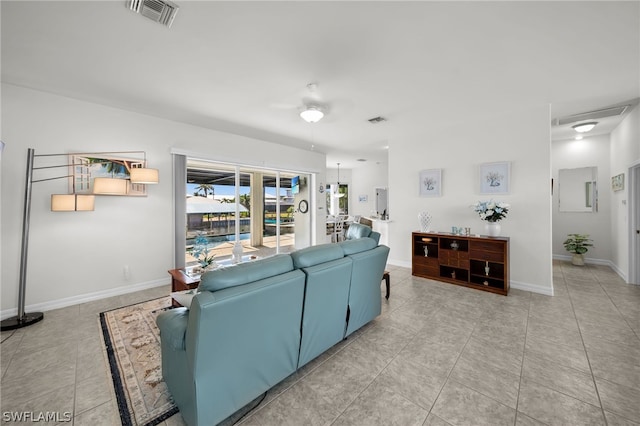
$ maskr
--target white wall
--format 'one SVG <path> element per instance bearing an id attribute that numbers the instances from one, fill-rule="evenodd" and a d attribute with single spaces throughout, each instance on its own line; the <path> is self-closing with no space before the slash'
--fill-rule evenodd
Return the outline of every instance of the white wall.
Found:
<path id="1" fill-rule="evenodd" d="M 424 132 L 409 140 L 391 141 L 389 155 L 389 180 L 392 221 L 389 225 L 390 263 L 409 266 L 411 258 L 410 233 L 418 229 L 418 212 L 428 211 L 433 215 L 432 230 L 447 231 L 453 226 L 470 226 L 473 233 L 483 233 L 484 224 L 470 207 L 475 201 L 492 199 L 509 202 L 512 208 L 507 218 L 501 222 L 503 236 L 510 236 L 510 274 L 512 287 L 553 294 L 552 279 L 550 165 L 550 119 L 548 105 L 486 118 L 464 117 L 464 121 L 449 126 L 425 122 Z M 479 165 L 484 162 L 511 161 L 511 194 L 501 196 L 479 195 Z M 418 196 L 418 178 L 420 170 L 441 168 L 443 180 L 442 196 L 437 198 L 422 198 Z"/>
<path id="2" fill-rule="evenodd" d="M 610 228 L 611 218 L 610 173 L 609 168 L 610 146 L 609 135 L 591 136 L 579 141 L 574 140 L 552 141 L 552 170 L 554 181 L 553 208 L 553 256 L 571 256 L 564 248 L 563 243 L 569 233 L 589 234 L 594 241 L 594 247 L 591 247 L 585 256 L 590 262 L 608 264 L 611 257 L 611 237 Z M 588 213 L 559 212 L 559 185 L 563 185 L 558 176 L 558 170 L 588 167 L 597 166 L 598 212 Z"/>
<path id="3" fill-rule="evenodd" d="M 358 215 L 368 217 L 376 210 L 375 204 L 376 198 L 375 188 L 379 187 L 384 188 L 388 187 L 388 164 L 385 160 L 378 162 L 368 162 L 358 166 L 352 170 L 352 184 L 350 188 L 351 198 L 350 212 L 354 215 Z M 367 201 L 360 202 L 361 195 L 366 195 Z M 391 205 L 387 213 L 392 214 Z"/>
<path id="4" fill-rule="evenodd" d="M 629 198 L 629 176 L 628 172 L 629 166 L 640 160 L 640 108 L 636 106 L 613 132 L 610 137 L 610 175 L 607 187 L 611 195 L 611 215 L 612 219 L 610 229 L 612 241 L 612 252 L 611 259 L 614 268 L 625 280 L 629 280 L 629 223 L 627 202 Z M 612 192 L 610 188 L 610 177 L 621 173 L 625 173 L 625 190 Z"/>
<path id="5" fill-rule="evenodd" d="M 49 208 L 49 194 L 67 192 L 67 179 L 36 183 L 33 188 L 26 300 L 27 311 L 71 304 L 105 295 L 122 293 L 140 288 L 169 282 L 167 270 L 173 267 L 172 166 L 170 151 L 175 149 L 206 158 L 238 162 L 282 169 L 319 172 L 319 180 L 324 180 L 325 156 L 320 154 L 135 113 L 9 85 L 2 84 L 2 138 L 7 144 L 2 156 L 2 280 L 1 299 L 2 316 L 14 315 L 17 304 L 20 241 L 26 157 L 27 147 L 35 148 L 37 154 L 50 153 L 145 150 L 149 165 L 160 170 L 160 184 L 148 187 L 148 197 L 97 197 L 95 211 L 77 213 L 51 212 Z M 316 223 L 316 233 L 324 237 L 325 223 L 323 218 Z M 130 276 L 126 279 L 123 272 L 125 265 L 129 266 Z"/>

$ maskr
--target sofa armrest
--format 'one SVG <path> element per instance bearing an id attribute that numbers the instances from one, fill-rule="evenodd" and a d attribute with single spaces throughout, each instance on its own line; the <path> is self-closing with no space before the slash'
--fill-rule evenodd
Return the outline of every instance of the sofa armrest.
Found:
<path id="1" fill-rule="evenodd" d="M 189 311 L 185 308 L 175 308 L 157 315 L 156 323 L 160 331 L 161 339 L 166 341 L 174 350 L 185 350 L 185 337 L 189 315 Z"/>

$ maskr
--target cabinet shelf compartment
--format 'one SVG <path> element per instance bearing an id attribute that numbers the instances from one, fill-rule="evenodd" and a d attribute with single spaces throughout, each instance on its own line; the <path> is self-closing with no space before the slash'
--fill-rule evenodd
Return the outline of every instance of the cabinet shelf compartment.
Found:
<path id="1" fill-rule="evenodd" d="M 413 255 L 417 257 L 421 257 L 438 258 L 438 243 L 439 239 L 436 237 L 426 237 L 418 235 L 419 236 L 414 236 L 413 247 Z M 425 246 L 427 249 L 427 254 L 425 257 Z"/>
<path id="2" fill-rule="evenodd" d="M 504 264 L 495 262 L 474 259 L 470 259 L 470 271 L 471 275 L 497 279 L 504 280 Z M 489 270 L 489 274 L 486 273 L 485 268 L 488 264 Z"/>
<path id="3" fill-rule="evenodd" d="M 466 283 L 469 281 L 469 275 L 468 270 L 460 268 L 452 267 L 450 266 L 440 265 L 440 277 L 449 280 Z"/>
<path id="4" fill-rule="evenodd" d="M 439 247 L 442 249 L 458 251 L 463 252 L 469 252 L 469 242 L 467 239 L 451 237 L 444 238 L 440 238 L 440 242 Z M 452 244 L 457 244 L 458 248 L 457 249 L 452 246 Z"/>
<path id="5" fill-rule="evenodd" d="M 504 280 L 501 280 L 489 277 L 485 277 L 476 275 L 472 275 L 470 282 L 473 284 L 485 287 L 490 287 L 502 290 L 504 289 Z M 484 284 L 486 282 L 489 284 Z"/>

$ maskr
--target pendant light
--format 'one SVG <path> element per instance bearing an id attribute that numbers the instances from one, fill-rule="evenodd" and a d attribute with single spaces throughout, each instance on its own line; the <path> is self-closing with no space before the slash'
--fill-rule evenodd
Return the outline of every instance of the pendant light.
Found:
<path id="1" fill-rule="evenodd" d="M 339 193 L 340 181 L 340 164 L 338 161 L 337 165 L 338 171 L 337 184 L 334 190 L 333 196 L 339 198 L 344 197 L 345 194 L 343 193 Z"/>

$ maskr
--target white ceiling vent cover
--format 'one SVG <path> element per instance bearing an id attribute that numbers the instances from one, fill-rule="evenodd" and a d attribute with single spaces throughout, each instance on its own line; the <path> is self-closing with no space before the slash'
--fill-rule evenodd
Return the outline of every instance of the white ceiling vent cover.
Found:
<path id="1" fill-rule="evenodd" d="M 127 6 L 132 10 L 152 20 L 170 28 L 172 24 L 179 8 L 176 4 L 166 0 L 127 0 Z"/>
<path id="2" fill-rule="evenodd" d="M 630 105 L 624 105 L 583 113 L 574 115 L 556 119 L 554 120 L 553 125 L 564 125 L 579 122 L 579 121 L 592 120 L 622 115 L 628 109 Z"/>

